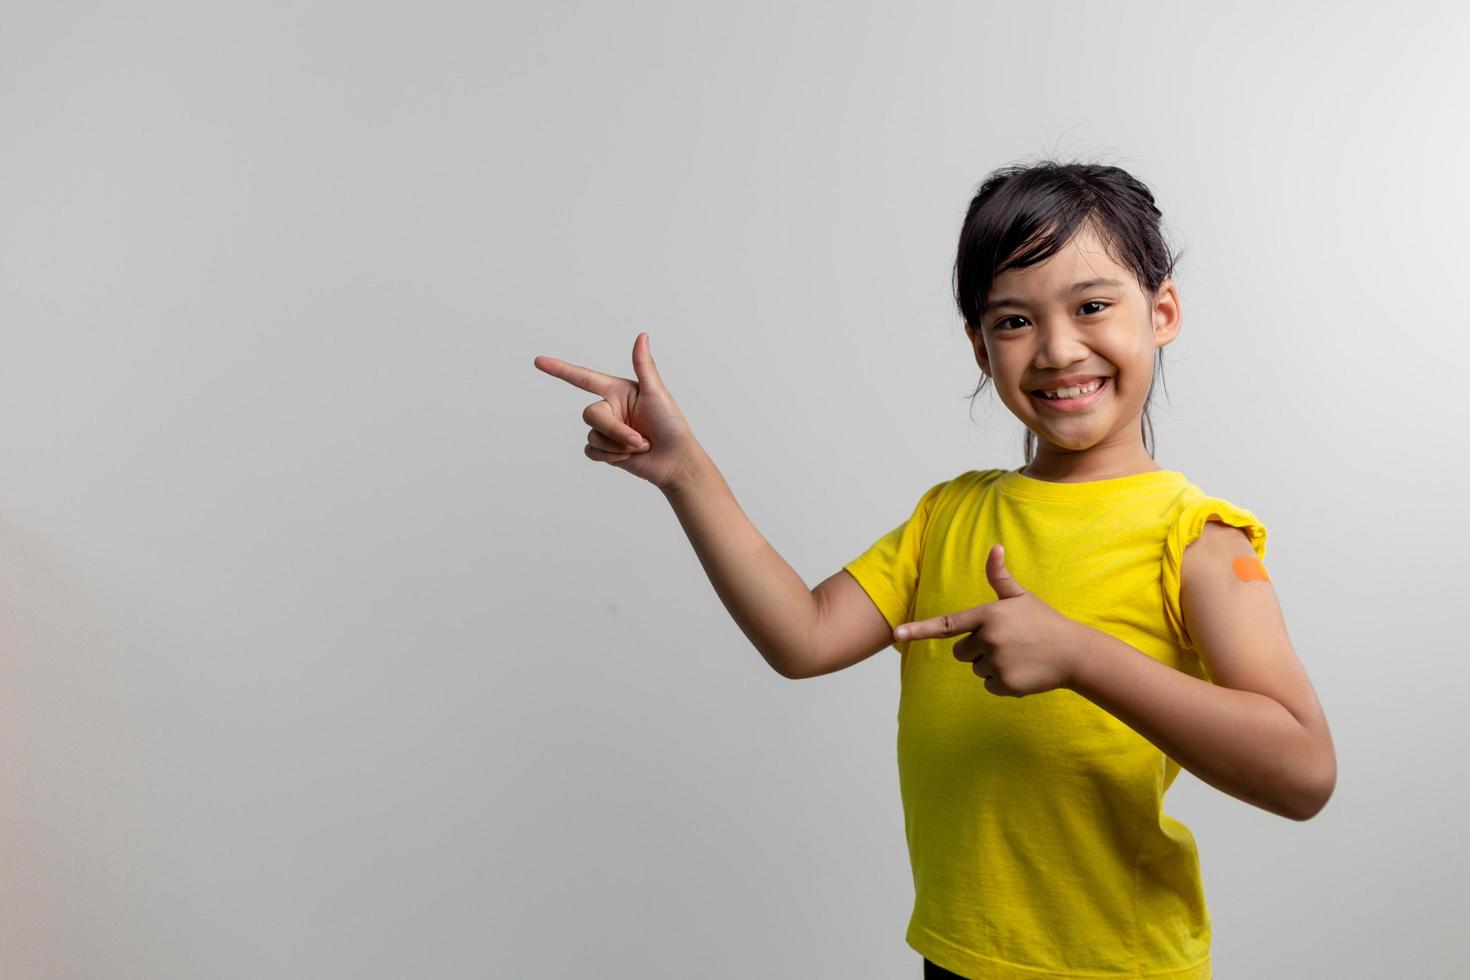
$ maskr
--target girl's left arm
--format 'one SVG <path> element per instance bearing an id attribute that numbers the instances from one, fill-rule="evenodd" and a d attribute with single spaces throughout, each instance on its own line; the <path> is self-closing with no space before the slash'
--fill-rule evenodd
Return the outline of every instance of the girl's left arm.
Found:
<path id="1" fill-rule="evenodd" d="M 1274 813 L 1304 822 L 1317 814 L 1331 797 L 1336 781 L 1335 752 L 1327 722 L 1312 685 L 1290 642 L 1276 594 L 1246 535 L 1235 527 L 1207 520 L 1198 539 L 1185 549 L 1180 570 L 1180 599 L 1186 627 L 1212 684 L 1170 667 L 1105 632 L 1089 628 L 1068 687 L 1119 718 L 1193 774 L 1222 791 Z"/>

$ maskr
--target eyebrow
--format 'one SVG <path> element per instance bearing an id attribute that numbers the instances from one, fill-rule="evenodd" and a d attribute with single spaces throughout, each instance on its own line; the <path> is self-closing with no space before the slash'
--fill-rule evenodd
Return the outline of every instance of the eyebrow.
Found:
<path id="1" fill-rule="evenodd" d="M 1094 278 L 1075 284 L 1059 293 L 1059 298 L 1063 298 L 1101 286 L 1121 287 L 1124 283 L 1112 278 Z M 1014 307 L 1025 308 L 1025 302 L 1019 299 L 1007 297 L 999 299 L 987 305 L 987 309 L 993 309 L 1010 306 Z"/>

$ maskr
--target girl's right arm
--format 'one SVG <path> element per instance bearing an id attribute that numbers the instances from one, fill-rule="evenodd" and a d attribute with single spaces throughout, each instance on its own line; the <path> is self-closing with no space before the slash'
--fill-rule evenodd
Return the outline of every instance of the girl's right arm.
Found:
<path id="1" fill-rule="evenodd" d="M 583 419 L 591 425 L 585 455 L 633 473 L 659 487 L 673 508 L 717 594 L 740 629 L 775 671 L 787 678 L 818 676 L 853 664 L 892 643 L 891 627 L 854 579 L 843 570 L 812 590 L 749 521 L 712 459 L 698 443 L 657 372 L 644 334 L 638 335 L 632 356 L 639 381 L 618 378 L 549 357 L 538 357 L 534 364 L 540 369 L 604 398 L 585 409 Z"/>
<path id="2" fill-rule="evenodd" d="M 892 628 L 856 580 L 843 569 L 810 591 L 800 576 L 767 541 L 744 513 L 717 467 L 701 450 L 700 459 L 683 477 L 663 489 L 716 592 L 743 633 L 778 673 L 792 680 L 829 674 L 867 658 L 892 643 Z"/>

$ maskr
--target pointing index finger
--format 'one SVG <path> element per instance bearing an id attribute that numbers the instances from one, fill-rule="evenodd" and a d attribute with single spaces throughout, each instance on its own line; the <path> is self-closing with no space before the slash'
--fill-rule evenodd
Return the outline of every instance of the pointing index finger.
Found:
<path id="1" fill-rule="evenodd" d="M 535 358 L 533 362 L 538 369 L 568 382 L 582 389 L 599 395 L 606 396 L 616 381 L 623 380 L 607 374 L 551 356 L 541 355 Z"/>
<path id="2" fill-rule="evenodd" d="M 956 636 L 974 631 L 978 620 L 978 608 L 900 625 L 894 632 L 895 638 L 900 641 Z"/>

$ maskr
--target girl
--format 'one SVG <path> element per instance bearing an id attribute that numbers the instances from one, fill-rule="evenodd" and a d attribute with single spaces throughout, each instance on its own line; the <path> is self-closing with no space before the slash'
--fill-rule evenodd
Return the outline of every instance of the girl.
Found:
<path id="1" fill-rule="evenodd" d="M 1069 976 L 1209 979 L 1211 927 L 1193 835 L 1161 806 L 1181 766 L 1222 791 L 1281 816 L 1305 821 L 1322 809 L 1336 784 L 1335 755 L 1325 716 L 1289 638 L 1263 559 L 1267 530 L 1254 515 L 1154 463 L 1148 414 L 1155 356 L 1181 329 L 1180 302 L 1153 195 L 1119 167 L 1048 162 L 991 173 L 968 207 L 955 261 L 955 294 L 978 367 L 1026 430 L 1024 467 L 966 471 L 925 491 L 908 518 L 811 591 L 750 522 L 694 436 L 656 369 L 645 333 L 633 345 L 634 382 L 543 356 L 535 367 L 602 397 L 582 413 L 590 427 L 585 454 L 646 479 L 665 493 L 726 609 L 773 669 L 787 678 L 811 678 L 846 668 L 893 644 L 902 656 L 896 754 L 916 899 L 905 939 L 924 959 L 925 976 L 1026 980 Z"/>

